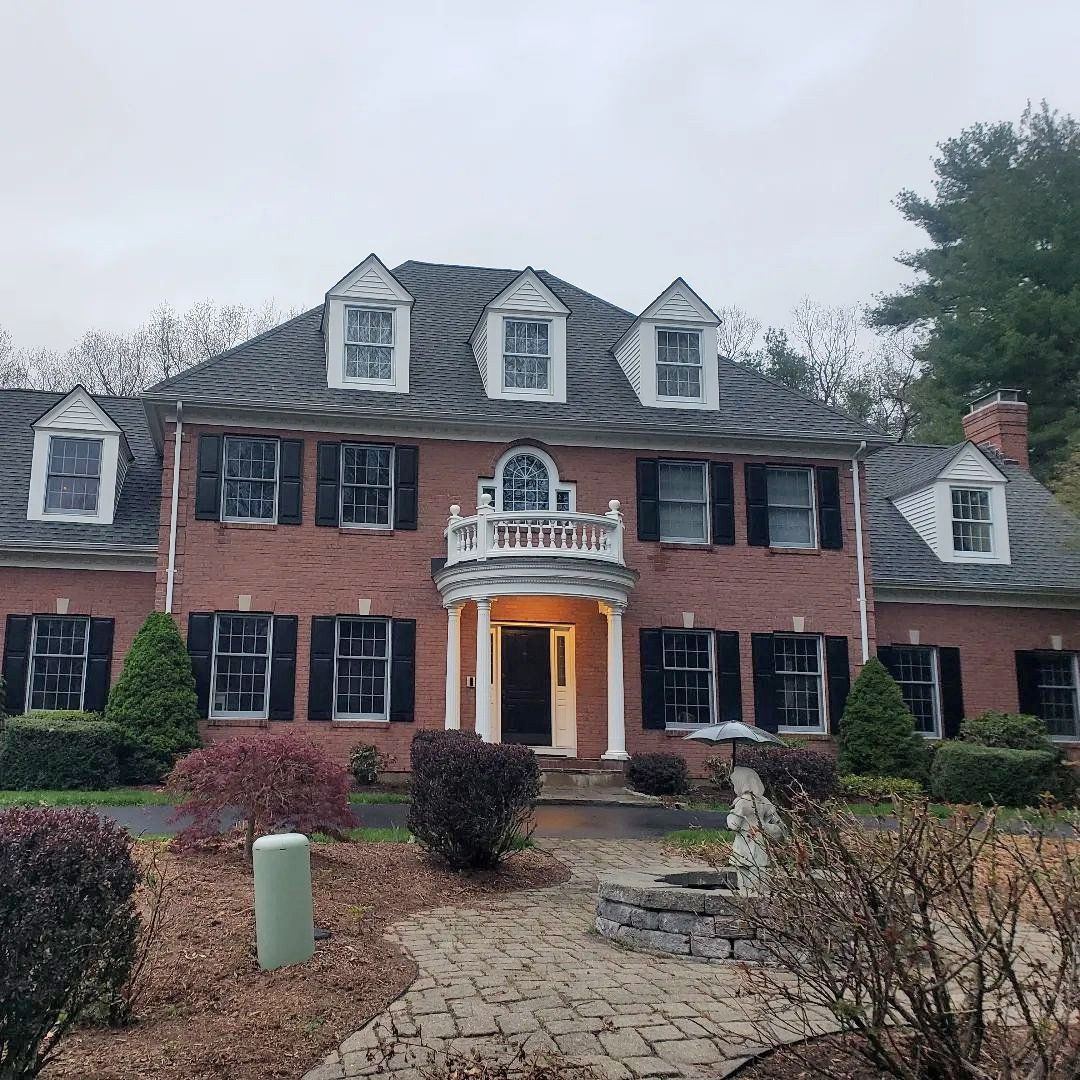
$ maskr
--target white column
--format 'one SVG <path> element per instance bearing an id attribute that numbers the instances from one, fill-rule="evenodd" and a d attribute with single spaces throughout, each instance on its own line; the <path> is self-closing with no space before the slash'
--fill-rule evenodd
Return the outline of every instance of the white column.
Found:
<path id="1" fill-rule="evenodd" d="M 492 742 L 491 705 L 491 684 L 492 666 L 490 612 L 491 599 L 477 599 L 476 655 L 476 668 L 475 729 L 485 742 Z"/>
<path id="2" fill-rule="evenodd" d="M 607 642 L 607 739 L 608 747 L 602 758 L 606 760 L 627 760 L 629 756 L 626 750 L 625 727 L 623 660 L 623 632 L 622 627 L 623 605 L 604 606 L 608 629 Z"/>
<path id="3" fill-rule="evenodd" d="M 460 626 L 461 606 L 457 604 L 447 606 L 448 623 L 447 642 L 445 699 L 445 729 L 459 729 L 461 725 L 460 718 L 460 693 L 461 681 L 460 658 Z"/>

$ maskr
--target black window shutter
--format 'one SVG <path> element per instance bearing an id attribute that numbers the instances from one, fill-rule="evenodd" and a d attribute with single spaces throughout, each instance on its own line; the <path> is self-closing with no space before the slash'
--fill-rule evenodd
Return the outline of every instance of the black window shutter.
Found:
<path id="1" fill-rule="evenodd" d="M 298 617 L 290 615 L 275 616 L 273 618 L 273 630 L 268 717 L 270 721 L 290 721 L 294 719 L 295 679 Z"/>
<path id="2" fill-rule="evenodd" d="M 332 616 L 316 616 L 312 618 L 310 651 L 308 721 L 330 721 L 333 717 L 334 695 L 334 672 L 336 641 L 336 618 Z"/>
<path id="3" fill-rule="evenodd" d="M 6 711 L 10 716 L 24 713 L 33 622 L 33 616 L 9 614 L 6 619 L 2 669 L 5 686 Z"/>
<path id="4" fill-rule="evenodd" d="M 658 460 L 639 458 L 636 464 L 637 535 L 640 541 L 660 541 Z"/>
<path id="5" fill-rule="evenodd" d="M 819 535 L 819 546 L 823 549 L 843 549 L 843 535 L 840 499 L 839 470 L 835 467 L 817 467 L 815 471 L 817 492 Z"/>
<path id="6" fill-rule="evenodd" d="M 890 646 L 879 646 L 877 652 L 878 658 L 893 678 L 896 679 L 899 671 L 899 654 L 897 648 Z"/>
<path id="7" fill-rule="evenodd" d="M 719 545 L 733 545 L 735 540 L 733 477 L 733 469 L 731 463 L 721 462 L 711 462 L 710 469 L 712 543 Z"/>
<path id="8" fill-rule="evenodd" d="M 394 722 L 412 722 L 415 718 L 415 677 L 416 621 L 412 619 L 392 619 L 391 624 L 391 658 L 389 719 Z"/>
<path id="9" fill-rule="evenodd" d="M 195 509 L 195 518 L 203 520 L 220 520 L 223 437 L 219 435 L 201 434 L 199 440 Z"/>
<path id="10" fill-rule="evenodd" d="M 340 444 L 336 442 L 319 442 L 317 452 L 316 518 L 315 525 L 336 527 L 339 523 L 339 504 Z"/>
<path id="11" fill-rule="evenodd" d="M 767 466 L 759 464 L 745 464 L 746 505 L 748 544 L 752 546 L 770 546 L 767 492 Z"/>
<path id="12" fill-rule="evenodd" d="M 640 650 L 643 728 L 648 729 L 662 730 L 666 727 L 665 720 L 663 670 L 663 638 L 661 629 L 640 629 Z"/>
<path id="13" fill-rule="evenodd" d="M 418 525 L 418 447 L 400 445 L 395 447 L 394 508 L 394 520 L 393 525 L 395 529 L 416 530 Z"/>
<path id="14" fill-rule="evenodd" d="M 1039 661 L 1037 653 L 1029 651 L 1017 651 L 1015 655 L 1018 687 L 1018 695 L 1019 711 L 1023 714 L 1039 716 L 1041 709 L 1040 695 L 1038 689 L 1038 679 Z"/>
<path id="15" fill-rule="evenodd" d="M 740 656 L 739 633 L 734 631 L 718 631 L 715 636 L 717 665 L 719 722 L 740 721 L 742 716 L 741 665 Z"/>
<path id="16" fill-rule="evenodd" d="M 776 698 L 775 681 L 775 668 L 773 634 L 759 633 L 751 635 L 754 693 L 755 725 L 767 731 L 776 732 L 778 728 L 775 705 Z"/>
<path id="17" fill-rule="evenodd" d="M 849 642 L 847 636 L 825 636 L 825 646 L 830 732 L 836 735 L 839 731 L 841 719 L 846 703 L 850 687 Z"/>
<path id="18" fill-rule="evenodd" d="M 91 617 L 89 625 L 88 640 L 88 651 L 83 700 L 83 710 L 90 712 L 103 712 L 106 706 L 111 680 L 111 669 L 114 634 L 114 620 L 110 618 Z"/>
<path id="19" fill-rule="evenodd" d="M 282 439 L 280 443 L 280 469 L 278 499 L 278 524 L 297 525 L 302 524 L 303 473 L 303 440 Z"/>
<path id="20" fill-rule="evenodd" d="M 938 650 L 938 660 L 942 713 L 942 733 L 945 738 L 952 738 L 958 735 L 961 723 L 964 717 L 964 706 L 962 688 L 960 649 L 953 647 L 942 647 Z"/>
<path id="21" fill-rule="evenodd" d="M 189 614 L 188 627 L 187 646 L 194 676 L 199 715 L 205 719 L 208 715 L 212 666 L 212 658 L 215 614 L 211 613 L 200 613 L 194 612 Z"/>

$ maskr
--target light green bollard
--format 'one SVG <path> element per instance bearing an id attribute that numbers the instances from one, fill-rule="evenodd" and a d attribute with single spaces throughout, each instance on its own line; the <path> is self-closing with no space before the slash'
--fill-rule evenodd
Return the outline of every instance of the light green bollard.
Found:
<path id="1" fill-rule="evenodd" d="M 268 970 L 305 962 L 314 954 L 313 908 L 309 841 L 305 835 L 294 833 L 261 836 L 253 845 L 253 859 L 257 955 L 261 969 Z"/>

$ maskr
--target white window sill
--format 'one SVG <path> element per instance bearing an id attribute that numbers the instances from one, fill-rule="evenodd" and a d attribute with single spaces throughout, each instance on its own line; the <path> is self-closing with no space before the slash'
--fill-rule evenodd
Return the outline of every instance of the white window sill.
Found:
<path id="1" fill-rule="evenodd" d="M 248 712 L 242 713 L 220 713 L 210 712 L 207 720 L 225 723 L 236 721 L 248 721 L 264 722 L 268 720 L 268 714 Z"/>
<path id="2" fill-rule="evenodd" d="M 336 724 L 359 725 L 387 725 L 390 720 L 386 717 L 381 718 L 375 717 L 361 717 L 335 716 L 332 722 Z"/>
<path id="3" fill-rule="evenodd" d="M 807 727 L 777 727 L 777 734 L 794 736 L 805 735 L 827 735 L 828 733 L 824 727 L 817 727 L 813 728 Z"/>

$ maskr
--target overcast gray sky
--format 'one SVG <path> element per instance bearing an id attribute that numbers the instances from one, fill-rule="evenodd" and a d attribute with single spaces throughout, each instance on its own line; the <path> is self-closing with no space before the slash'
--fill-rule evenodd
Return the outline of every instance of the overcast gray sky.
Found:
<path id="1" fill-rule="evenodd" d="M 738 304 L 768 322 L 782 322 L 802 294 L 831 303 L 861 302 L 904 279 L 892 256 L 919 241 L 889 201 L 902 186 L 928 189 L 934 143 L 978 120 L 1016 119 L 1029 98 L 1080 114 L 1080 3 L 912 2 L 654 3 L 546 0 L 542 3 L 208 2 L 0 0 L 0 320 L 20 346 L 66 346 L 87 327 L 133 328 L 163 299 L 181 308 L 197 300 L 312 306 L 335 280 L 373 249 L 391 266 L 406 259 L 544 268 L 636 311 L 680 273 L 715 305 Z"/>

